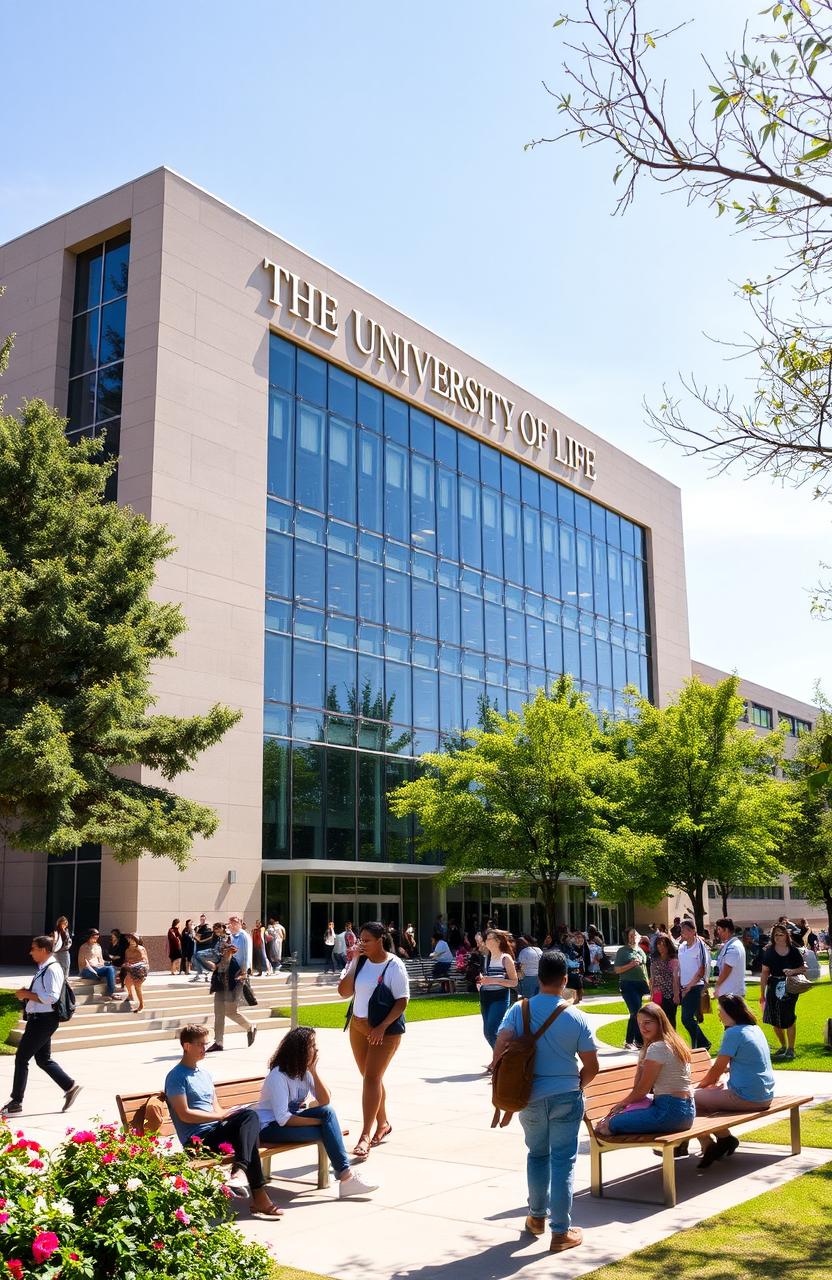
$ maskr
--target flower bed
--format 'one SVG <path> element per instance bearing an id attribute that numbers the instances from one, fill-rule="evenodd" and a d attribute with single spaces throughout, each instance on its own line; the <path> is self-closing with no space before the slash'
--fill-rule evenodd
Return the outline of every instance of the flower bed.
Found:
<path id="1" fill-rule="evenodd" d="M 156 1136 L 138 1137 L 109 1124 L 88 1130 L 68 1130 L 66 1140 L 50 1154 L 25 1136 L 0 1126 L 0 1280 L 81 1280 L 204 1280 L 205 1275 L 234 1276 L 236 1280 L 266 1280 L 274 1263 L 265 1247 L 245 1241 L 231 1221 L 230 1194 L 218 1167 L 194 1168 L 189 1158 Z"/>

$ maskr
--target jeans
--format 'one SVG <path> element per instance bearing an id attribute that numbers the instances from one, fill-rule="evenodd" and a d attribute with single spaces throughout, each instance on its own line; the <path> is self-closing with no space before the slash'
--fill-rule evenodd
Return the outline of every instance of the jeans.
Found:
<path id="1" fill-rule="evenodd" d="M 252 1107 L 245 1107 L 198 1135 L 203 1145 L 214 1151 L 218 1151 L 221 1143 L 230 1143 L 234 1149 L 234 1164 L 243 1167 L 252 1190 L 256 1190 L 266 1185 L 258 1149 L 260 1137 L 259 1120 L 256 1110 Z"/>
<path id="2" fill-rule="evenodd" d="M 66 1093 L 73 1087 L 74 1082 L 51 1057 L 51 1039 L 60 1024 L 57 1013 L 51 1012 L 44 1014 L 30 1015 L 25 1024 L 23 1035 L 16 1049 L 11 1097 L 12 1101 L 19 1103 L 23 1101 L 28 1078 L 29 1063 L 33 1057 L 37 1065 Z"/>
<path id="3" fill-rule="evenodd" d="M 325 954 L 324 973 L 335 973 L 334 944 L 325 944 L 324 945 Z"/>
<path id="4" fill-rule="evenodd" d="M 435 961 L 431 975 L 434 979 L 448 976 L 450 973 L 452 965 L 452 961 Z"/>
<path id="5" fill-rule="evenodd" d="M 192 966 L 195 974 L 207 974 L 213 971 L 216 966 L 216 954 L 212 948 L 195 951 L 193 958 Z"/>
<path id="6" fill-rule="evenodd" d="M 519 1113 L 527 1148 L 527 1177 L 530 1216 L 545 1218 L 548 1210 L 552 1233 L 567 1232 L 571 1225 L 574 1171 L 578 1149 L 579 1131 L 584 1112 L 583 1094 L 579 1091 L 546 1097 L 531 1103 Z"/>
<path id="7" fill-rule="evenodd" d="M 539 992 L 539 983 L 537 975 L 529 975 L 520 978 L 518 984 L 518 993 L 520 997 L 529 999 Z"/>
<path id="8" fill-rule="evenodd" d="M 704 1034 L 697 1019 L 700 1010 L 701 994 L 703 990 L 703 983 L 691 988 L 681 999 L 681 1021 L 690 1038 L 692 1049 L 703 1048 L 710 1049 L 710 1042 Z"/>
<path id="9" fill-rule="evenodd" d="M 674 1133 L 688 1129 L 692 1126 L 696 1113 L 693 1098 L 681 1098 L 668 1095 L 661 1095 L 652 1099 L 651 1106 L 632 1111 L 626 1111 L 613 1116 L 609 1122 L 610 1134 Z"/>
<path id="10" fill-rule="evenodd" d="M 308 1141 L 312 1138 L 318 1138 L 323 1144 L 333 1168 L 335 1175 L 339 1176 L 350 1168 L 350 1161 L 343 1142 L 340 1123 L 334 1109 L 329 1105 L 306 1107 L 300 1114 L 308 1118 L 319 1118 L 321 1123 L 318 1131 L 309 1126 L 293 1126 L 280 1124 L 276 1121 L 271 1122 L 260 1130 L 260 1141 L 264 1144 L 299 1143 Z"/>
<path id="11" fill-rule="evenodd" d="M 115 991 L 115 968 L 110 964 L 106 964 L 102 966 L 97 966 L 87 965 L 80 972 L 79 976 L 99 980 L 103 979 L 106 984 L 106 990 L 108 995 L 113 995 Z"/>
<path id="12" fill-rule="evenodd" d="M 620 992 L 629 1013 L 626 1031 L 625 1041 L 628 1045 L 634 1043 L 640 1046 L 643 1042 L 636 1015 L 641 1007 L 645 993 L 640 984 L 631 982 L 621 982 L 620 987 Z"/>
<path id="13" fill-rule="evenodd" d="M 484 1036 L 493 1050 L 495 1045 L 500 1024 L 509 1007 L 510 993 L 509 988 L 481 988 L 480 993 L 480 1002 Z"/>

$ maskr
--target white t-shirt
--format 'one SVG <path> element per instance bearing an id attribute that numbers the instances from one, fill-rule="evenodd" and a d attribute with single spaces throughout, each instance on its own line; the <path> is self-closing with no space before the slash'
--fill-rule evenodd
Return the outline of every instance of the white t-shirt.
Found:
<path id="1" fill-rule="evenodd" d="M 368 1008 L 370 997 L 387 965 L 383 983 L 389 988 L 396 999 L 409 998 L 409 980 L 407 971 L 401 959 L 395 956 L 388 956 L 383 962 L 365 962 L 355 980 L 355 1000 L 353 1010 L 354 1016 L 364 1018 L 368 1017 Z M 355 957 L 350 963 L 344 973 L 354 973 L 359 957 Z"/>
<path id="2" fill-rule="evenodd" d="M 309 1071 L 301 1078 L 291 1078 L 275 1066 L 267 1075 L 261 1087 L 260 1096 L 256 1107 L 261 1129 L 272 1122 L 285 1125 L 291 1115 L 296 1113 L 314 1090 L 314 1084 Z"/>
<path id="3" fill-rule="evenodd" d="M 745 950 L 740 939 L 735 936 L 722 945 L 717 958 L 718 971 L 720 976 L 725 965 L 731 966 L 731 972 L 726 981 L 722 983 L 721 976 L 717 982 L 718 994 L 744 996 L 746 992 L 745 970 L 746 962 Z"/>
<path id="4" fill-rule="evenodd" d="M 700 977 L 699 984 L 703 983 L 708 975 L 710 960 L 710 954 L 701 939 L 697 938 L 691 945 L 683 942 L 678 947 L 678 956 L 681 986 L 686 986 L 692 981 L 698 969 L 704 967 L 704 976 Z"/>
<path id="5" fill-rule="evenodd" d="M 342 931 L 335 935 L 335 952 L 339 955 L 346 955 L 347 949 L 346 936 L 346 932 Z"/>
<path id="6" fill-rule="evenodd" d="M 439 939 L 433 952 L 431 952 L 431 958 L 439 962 L 453 962 L 453 954 L 447 942 L 443 939 Z"/>
<path id="7" fill-rule="evenodd" d="M 540 949 L 536 947 L 526 946 L 520 952 L 517 958 L 520 965 L 522 966 L 523 976 L 528 977 L 537 976 L 539 968 L 539 963 L 542 953 Z"/>
<path id="8" fill-rule="evenodd" d="M 596 972 L 600 971 L 600 965 L 603 954 L 603 948 L 600 944 L 594 943 L 589 943 L 590 965 L 590 972 Z"/>

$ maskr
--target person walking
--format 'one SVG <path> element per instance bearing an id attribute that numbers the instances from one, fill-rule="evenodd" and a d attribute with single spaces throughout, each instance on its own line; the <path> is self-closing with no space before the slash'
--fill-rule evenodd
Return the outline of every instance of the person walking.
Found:
<path id="1" fill-rule="evenodd" d="M 257 918 L 252 929 L 252 935 L 253 963 L 256 975 L 261 977 L 272 973 L 272 966 L 269 960 L 262 922 Z"/>
<path id="2" fill-rule="evenodd" d="M 685 919 L 681 926 L 681 941 L 677 951 L 681 992 L 681 1021 L 690 1038 L 692 1048 L 710 1048 L 710 1043 L 700 1026 L 702 999 L 709 974 L 710 956 L 703 940 L 697 936 L 695 922 Z"/>
<path id="3" fill-rule="evenodd" d="M 181 970 L 182 951 L 181 940 L 180 919 L 175 917 L 167 932 L 167 945 L 171 977 Z"/>
<path id="4" fill-rule="evenodd" d="M 61 1068 L 52 1057 L 51 1040 L 59 1025 L 59 1016 L 54 1006 L 60 998 L 66 978 L 63 968 L 56 960 L 53 951 L 53 936 L 39 935 L 32 939 L 30 955 L 38 969 L 29 987 L 17 989 L 14 994 L 24 1006 L 25 1025 L 23 1035 L 16 1049 L 11 1098 L 0 1110 L 0 1118 L 21 1113 L 28 1079 L 29 1064 L 33 1057 L 36 1064 L 64 1093 L 63 1112 L 69 1109 L 81 1091 L 81 1086 Z"/>
<path id="5" fill-rule="evenodd" d="M 723 995 L 746 996 L 746 981 L 745 977 L 746 957 L 745 949 L 740 938 L 736 936 L 733 920 L 729 918 L 722 918 L 716 922 L 715 929 L 720 946 L 716 961 L 718 974 L 713 994 L 716 999 Z"/>
<path id="6" fill-rule="evenodd" d="M 725 1029 L 716 1058 L 694 1093 L 697 1115 L 705 1115 L 768 1109 L 773 1098 L 775 1082 L 768 1045 L 764 1033 L 743 997 L 736 995 L 718 996 L 718 1017 Z M 707 1168 L 716 1160 L 733 1153 L 739 1144 L 727 1125 L 715 1127 L 713 1132 L 700 1138 L 703 1156 L 698 1168 Z M 721 1081 L 727 1070 L 727 1085 Z"/>
<path id="7" fill-rule="evenodd" d="M 94 981 L 105 981 L 105 991 L 100 998 L 105 999 L 115 999 L 115 967 L 111 964 L 105 963 L 100 943 L 100 935 L 98 929 L 91 929 L 86 940 L 79 949 L 78 957 L 79 977 L 88 978 Z"/>
<path id="8" fill-rule="evenodd" d="M 491 1066 L 492 1071 L 512 1040 L 524 1034 L 523 1008 L 527 1006 L 531 1032 L 537 1032 L 555 1013 L 555 1018 L 536 1042 L 530 1102 L 518 1113 L 527 1149 L 528 1214 L 525 1224 L 528 1233 L 540 1237 L 545 1231 L 547 1213 L 551 1232 L 549 1252 L 556 1253 L 581 1245 L 582 1231 L 572 1226 L 573 1183 L 581 1123 L 584 1112 L 583 1089 L 598 1075 L 598 1048 L 585 1015 L 568 1004 L 564 997 L 568 972 L 564 955 L 556 950 L 542 953 L 538 970 L 539 993 L 527 1001 L 519 1001 L 505 1015 L 498 1030 Z"/>
<path id="9" fill-rule="evenodd" d="M 644 998 L 649 992 L 646 969 L 646 957 L 639 943 L 639 931 L 632 927 L 627 931 L 625 944 L 618 948 L 614 962 L 614 969 L 619 979 L 619 989 L 629 1014 L 625 1036 L 625 1050 L 631 1051 L 641 1047 L 642 1039 L 636 1016 Z"/>
<path id="10" fill-rule="evenodd" d="M 209 989 L 214 998 L 214 1040 L 207 1052 L 223 1051 L 225 1019 L 230 1018 L 246 1031 L 248 1047 L 253 1045 L 258 1029 L 239 1009 L 245 975 L 237 958 L 238 948 L 232 941 L 226 940 L 221 944 L 219 961 L 212 974 Z"/>
<path id="11" fill-rule="evenodd" d="M 793 941 L 791 932 L 786 925 L 779 923 L 771 929 L 771 942 L 763 951 L 760 984 L 760 1003 L 763 1008 L 763 1023 L 772 1027 L 781 1047 L 772 1056 L 772 1061 L 792 1061 L 795 1057 L 796 1022 L 796 1008 L 798 996 L 787 992 L 787 978 L 806 973 L 805 959 Z"/>
<path id="12" fill-rule="evenodd" d="M 539 964 L 543 952 L 528 935 L 520 935 L 518 939 L 519 949 L 517 956 L 517 961 L 519 977 L 518 984 L 518 996 L 528 999 L 537 994 L 539 989 L 538 974 Z"/>
<path id="13" fill-rule="evenodd" d="M 274 917 L 274 967 L 276 972 L 281 969 L 283 961 L 283 952 L 286 939 L 286 930 L 280 921 L 278 917 Z"/>
<path id="14" fill-rule="evenodd" d="M 325 951 L 324 973 L 335 973 L 335 968 L 334 953 L 336 941 L 336 934 L 333 921 L 329 921 L 326 928 L 323 939 L 324 953 Z"/>
<path id="15" fill-rule="evenodd" d="M 596 1126 L 601 1136 L 682 1132 L 692 1127 L 696 1114 L 692 1095 L 691 1078 L 692 1052 L 671 1025 L 661 1005 L 649 1001 L 637 1012 L 642 1041 L 634 1083 L 630 1091 Z"/>
<path id="16" fill-rule="evenodd" d="M 147 953 L 140 936 L 134 933 L 129 933 L 125 935 L 127 943 L 124 960 L 124 983 L 131 1009 L 135 1014 L 144 1010 L 143 985 L 149 973 L 149 961 Z M 135 996 L 137 1004 L 133 1009 L 132 1001 Z"/>
<path id="17" fill-rule="evenodd" d="M 352 1155 L 358 1160 L 366 1159 L 372 1147 L 377 1147 L 392 1131 L 387 1108 L 387 1096 L 384 1077 L 391 1060 L 398 1049 L 405 1029 L 404 1013 L 409 997 L 409 981 L 404 962 L 390 951 L 392 943 L 381 922 L 373 921 L 361 926 L 355 954 L 339 980 L 338 993 L 343 998 L 352 997 L 348 1018 L 351 1049 L 363 1080 L 362 1097 L 362 1131 Z"/>
<path id="18" fill-rule="evenodd" d="M 306 1142 L 317 1136 L 322 1142 L 339 1183 L 339 1199 L 366 1194 L 378 1189 L 376 1185 L 365 1181 L 352 1167 L 344 1145 L 340 1122 L 331 1104 L 331 1094 L 318 1073 L 318 1050 L 314 1028 L 299 1026 L 288 1032 L 278 1046 L 269 1063 L 269 1072 L 263 1083 L 256 1109 L 260 1123 L 260 1143 L 267 1145 Z"/>
<path id="19" fill-rule="evenodd" d="M 237 949 L 236 959 L 244 977 L 251 973 L 253 958 L 253 947 L 251 935 L 246 929 L 242 918 L 239 914 L 235 913 L 228 916 L 228 931 L 230 939 Z"/>
<path id="20" fill-rule="evenodd" d="M 678 957 L 675 944 L 670 934 L 658 932 L 650 968 L 651 1001 L 662 1008 L 671 1026 L 676 1027 L 677 1010 L 681 1000 Z"/>
<path id="21" fill-rule="evenodd" d="M 209 1033 L 207 1027 L 191 1024 L 180 1029 L 179 1037 L 182 1053 L 181 1061 L 167 1073 L 164 1091 L 177 1137 L 184 1148 L 193 1150 L 194 1138 L 203 1147 L 218 1153 L 226 1144 L 233 1149 L 234 1162 L 229 1186 L 249 1191 L 252 1216 L 265 1219 L 278 1219 L 284 1211 L 273 1203 L 267 1192 L 259 1152 L 260 1122 L 255 1108 L 249 1106 L 224 1108 L 220 1106 L 212 1078 L 202 1065 Z"/>
<path id="22" fill-rule="evenodd" d="M 479 994 L 484 1036 L 493 1052 L 501 1022 L 509 1007 L 511 991 L 517 987 L 518 981 L 512 944 L 507 933 L 501 930 L 489 929 L 484 938 L 486 958 L 482 973 L 475 981 Z"/>
<path id="23" fill-rule="evenodd" d="M 57 919 L 51 938 L 52 942 L 52 952 L 64 975 L 68 976 L 71 964 L 71 949 L 73 941 L 67 917 L 62 916 Z"/>

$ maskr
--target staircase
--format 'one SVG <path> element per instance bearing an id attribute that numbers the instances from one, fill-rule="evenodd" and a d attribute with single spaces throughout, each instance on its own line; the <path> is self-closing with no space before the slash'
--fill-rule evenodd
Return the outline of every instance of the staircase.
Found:
<path id="1" fill-rule="evenodd" d="M 180 1028 L 189 1023 L 204 1023 L 213 1029 L 213 1000 L 206 982 L 193 983 L 185 977 L 150 974 L 144 985 L 144 1011 L 132 1014 L 126 1000 L 102 1000 L 96 994 L 103 991 L 103 984 L 77 978 L 71 979 L 76 998 L 76 1011 L 70 1022 L 61 1025 L 52 1040 L 57 1052 L 117 1045 L 176 1039 Z M 278 975 L 251 978 L 251 985 L 259 1004 L 254 1006 L 241 1005 L 242 1011 L 258 1029 L 282 1029 L 290 1026 L 289 1017 L 274 1018 L 271 1011 L 277 1007 L 290 1009 L 292 997 L 291 974 L 282 970 Z M 298 1004 L 303 1005 L 338 1001 L 336 978 L 314 971 L 298 972 Z M 17 1045 L 23 1033 L 23 1019 L 9 1034 L 9 1043 Z M 240 1031 L 233 1022 L 226 1022 L 227 1035 L 239 1035 Z"/>

